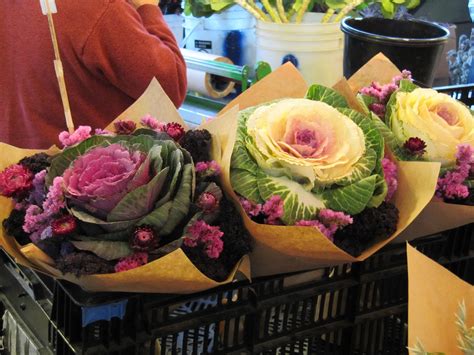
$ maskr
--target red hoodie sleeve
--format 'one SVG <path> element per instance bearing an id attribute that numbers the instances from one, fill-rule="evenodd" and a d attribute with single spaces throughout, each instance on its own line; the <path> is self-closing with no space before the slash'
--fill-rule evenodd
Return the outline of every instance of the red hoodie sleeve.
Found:
<path id="1" fill-rule="evenodd" d="M 155 76 L 167 94 L 177 107 L 181 105 L 186 95 L 186 68 L 185 63 L 175 39 L 165 21 L 160 9 L 156 6 L 150 5 L 144 5 L 135 10 L 128 3 L 122 1 L 111 1 L 86 41 L 82 52 L 84 63 L 90 70 L 95 71 L 98 77 L 105 79 L 134 99 L 138 98 L 144 91 L 152 79 Z"/>

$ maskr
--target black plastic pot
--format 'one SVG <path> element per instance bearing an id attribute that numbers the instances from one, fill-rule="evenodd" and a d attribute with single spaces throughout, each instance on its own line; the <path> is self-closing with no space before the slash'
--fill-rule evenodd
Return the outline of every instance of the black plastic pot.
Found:
<path id="1" fill-rule="evenodd" d="M 394 20 L 379 18 L 368 18 L 364 19 L 346 18 L 341 22 L 341 29 L 345 34 L 344 61 L 344 76 L 348 78 L 374 56 L 381 52 L 386 56 L 400 69 L 407 69 L 411 71 L 415 80 L 427 86 L 432 86 L 437 62 L 449 37 L 449 30 L 432 22 L 413 20 Z"/>

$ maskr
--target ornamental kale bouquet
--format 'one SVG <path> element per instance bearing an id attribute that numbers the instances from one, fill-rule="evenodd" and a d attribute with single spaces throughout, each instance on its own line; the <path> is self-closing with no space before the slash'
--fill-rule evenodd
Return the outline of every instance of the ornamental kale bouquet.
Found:
<path id="1" fill-rule="evenodd" d="M 53 154 L 39 153 L 27 156 L 0 171 L 0 194 L 13 200 L 14 207 L 3 223 L 6 233 L 15 238 L 19 244 L 28 244 L 21 250 L 33 266 L 56 276 L 77 282 L 88 290 L 161 292 L 186 293 L 204 289 L 232 280 L 236 266 L 249 250 L 249 238 L 231 203 L 224 199 L 217 179 L 221 168 L 211 159 L 212 135 L 206 130 L 185 131 L 183 126 L 176 122 L 162 122 L 148 115 L 140 120 L 141 129 L 133 120 L 118 120 L 114 122 L 114 132 L 97 129 L 93 135 L 90 127 L 80 126 L 74 133 L 62 132 L 59 139 L 66 148 Z M 16 148 L 6 146 L 1 150 L 7 149 L 22 154 Z M 11 239 L 5 244 L 16 245 Z"/>
<path id="2" fill-rule="evenodd" d="M 317 85 L 307 88 L 299 83 L 301 78 L 292 65 L 287 65 L 275 72 L 237 99 L 241 111 L 237 115 L 237 131 L 233 139 L 227 139 L 233 147 L 229 161 L 221 160 L 223 171 L 228 171 L 229 180 L 223 184 L 228 194 L 234 197 L 244 215 L 245 225 L 256 241 L 252 259 L 252 269 L 259 275 L 308 269 L 319 266 L 362 260 L 369 256 L 408 225 L 429 200 L 434 190 L 437 168 L 418 173 L 426 179 L 424 187 L 414 175 L 417 166 L 398 166 L 389 159 L 384 159 L 384 142 L 381 134 L 368 116 L 349 109 L 346 100 L 334 90 Z M 296 85 L 287 90 L 289 82 Z M 298 93 L 292 89 L 299 86 Z"/>
<path id="3" fill-rule="evenodd" d="M 441 170 L 436 189 L 436 197 L 423 214 L 422 219 L 412 226 L 414 236 L 420 236 L 438 232 L 465 224 L 474 222 L 473 198 L 474 158 L 474 118 L 469 108 L 461 102 L 448 95 L 429 88 L 420 88 L 412 82 L 411 74 L 407 71 L 400 71 L 384 57 L 378 56 L 364 66 L 349 82 L 353 90 L 357 92 L 357 101 L 361 110 L 370 116 L 384 137 L 388 148 L 398 160 L 436 162 L 441 163 Z M 391 73 L 392 79 L 377 79 L 377 72 Z"/>

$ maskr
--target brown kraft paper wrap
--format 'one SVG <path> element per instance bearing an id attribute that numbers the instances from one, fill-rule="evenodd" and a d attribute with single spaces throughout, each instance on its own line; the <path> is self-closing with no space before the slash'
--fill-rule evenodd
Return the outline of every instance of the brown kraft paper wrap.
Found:
<path id="1" fill-rule="evenodd" d="M 408 347 L 414 347 L 418 339 L 426 351 L 436 353 L 440 352 L 449 355 L 462 355 L 463 353 L 458 347 L 458 330 L 455 324 L 460 302 L 465 301 L 467 318 L 466 324 L 470 327 L 474 324 L 474 287 L 460 279 L 442 266 L 407 244 L 408 273 L 409 289 L 408 320 Z"/>
<path id="2" fill-rule="evenodd" d="M 183 251 L 179 248 L 156 260 L 138 268 L 118 273 L 83 276 L 78 278 L 70 274 L 64 275 L 56 269 L 52 260 L 38 248 L 32 244 L 21 247 L 14 238 L 6 235 L 2 226 L 0 230 L 0 244 L 18 263 L 59 279 L 64 279 L 79 285 L 86 291 L 103 292 L 142 292 L 187 294 L 207 290 L 233 281 L 236 277 L 238 272 L 249 278 L 250 274 L 250 262 L 247 256 L 242 258 L 225 281 L 221 282 L 214 281 L 200 272 L 188 258 Z M 184 122 L 156 79 L 153 79 L 148 88 L 140 98 L 115 120 L 125 119 L 135 121 L 137 124 L 144 115 L 149 114 L 164 122 L 177 122 L 186 127 Z M 40 152 L 39 150 L 26 150 L 0 143 L 0 171 L 10 165 L 18 162 L 21 158 Z M 13 206 L 12 201 L 0 196 L 0 220 L 7 218 Z M 219 151 L 219 138 L 212 150 Z M 107 128 L 112 129 L 113 121 Z"/>
<path id="3" fill-rule="evenodd" d="M 413 240 L 420 237 L 438 233 L 465 225 L 474 222 L 474 207 L 447 203 L 435 197 L 431 201 L 410 226 L 396 239 L 396 243 Z M 393 78 L 401 73 L 399 69 L 386 57 L 382 54 L 378 54 L 357 71 L 349 80 L 342 79 L 333 87 L 344 96 L 353 109 L 360 111 L 362 110 L 355 97 L 358 91 L 363 87 L 369 86 L 373 81 L 377 81 L 382 84 L 390 82 Z"/>
<path id="4" fill-rule="evenodd" d="M 386 239 L 377 241 L 358 257 L 353 257 L 337 247 L 316 229 L 311 227 L 281 226 L 258 224 L 254 222 L 246 216 L 231 185 L 230 178 L 230 166 L 231 156 L 236 135 L 237 121 L 237 111 L 232 119 L 229 111 L 225 109 L 226 114 L 213 121 L 213 127 L 206 126 L 214 136 L 225 136 L 222 149 L 224 153 L 220 161 L 222 172 L 223 185 L 228 196 L 232 198 L 238 207 L 247 228 L 254 239 L 254 249 L 251 255 L 252 273 L 255 277 L 313 269 L 319 267 L 364 260 L 395 238 L 410 224 L 423 209 L 430 200 L 433 195 L 439 170 L 439 163 L 400 162 L 399 167 L 399 188 L 395 197 L 395 203 L 400 211 L 400 218 L 397 230 L 393 235 Z M 245 96 L 241 95 L 229 105 L 238 104 L 241 110 L 257 104 L 287 97 L 304 97 L 307 87 L 299 72 L 292 65 L 288 64 L 281 67 L 245 92 Z"/>

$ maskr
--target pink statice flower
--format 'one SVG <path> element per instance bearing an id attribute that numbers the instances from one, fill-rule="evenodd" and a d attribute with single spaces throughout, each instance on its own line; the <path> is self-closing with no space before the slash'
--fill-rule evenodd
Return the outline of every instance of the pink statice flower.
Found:
<path id="1" fill-rule="evenodd" d="M 265 221 L 266 224 L 280 224 L 280 219 L 284 213 L 284 205 L 283 201 L 279 195 L 274 195 L 262 205 L 262 213 L 266 216 Z"/>
<path id="2" fill-rule="evenodd" d="M 388 191 L 384 201 L 390 201 L 393 197 L 398 187 L 398 175 L 397 166 L 394 162 L 387 158 L 382 158 L 382 165 L 384 176 L 387 185 Z"/>
<path id="3" fill-rule="evenodd" d="M 301 220 L 295 223 L 296 226 L 308 226 L 316 228 L 331 241 L 335 240 L 334 239 L 334 235 L 338 228 L 334 224 L 328 227 L 320 221 L 318 220 Z"/>
<path id="4" fill-rule="evenodd" d="M 164 132 L 165 130 L 166 123 L 158 121 L 156 118 L 148 114 L 141 118 L 140 122 L 142 125 L 158 132 Z"/>
<path id="5" fill-rule="evenodd" d="M 59 213 L 61 209 L 65 208 L 64 187 L 64 181 L 62 176 L 58 176 L 54 178 L 53 183 L 49 189 L 48 193 L 44 202 L 43 203 L 43 210 L 45 214 L 49 217 Z"/>
<path id="6" fill-rule="evenodd" d="M 68 147 L 79 143 L 91 137 L 91 133 L 92 129 L 90 126 L 80 126 L 71 134 L 66 131 L 61 132 L 59 135 L 59 139 L 63 147 Z"/>
<path id="7" fill-rule="evenodd" d="M 131 134 L 135 131 L 136 127 L 136 123 L 130 120 L 121 120 L 114 122 L 114 124 L 115 132 L 120 135 L 127 135 Z"/>
<path id="8" fill-rule="evenodd" d="M 205 162 L 203 161 L 196 163 L 195 167 L 196 173 L 204 177 L 216 176 L 220 175 L 221 171 L 221 169 L 219 165 L 216 161 L 212 160 L 213 161 L 207 161 Z"/>
<path id="9" fill-rule="evenodd" d="M 346 214 L 342 212 L 336 211 L 329 209 L 321 209 L 318 215 L 319 220 L 325 224 L 326 226 L 330 226 L 333 225 L 339 228 L 339 227 L 343 227 L 353 223 L 353 218 L 349 215 Z"/>
<path id="10" fill-rule="evenodd" d="M 241 197 L 239 200 L 246 214 L 251 218 L 253 217 L 257 217 L 262 211 L 262 205 L 260 204 L 256 204 L 251 201 Z"/>
<path id="11" fill-rule="evenodd" d="M 318 214 L 317 219 L 311 220 L 302 220 L 298 221 L 295 225 L 300 226 L 309 226 L 317 228 L 318 230 L 330 240 L 332 241 L 334 240 L 334 236 L 338 229 L 344 228 L 346 226 L 353 223 L 353 218 L 349 215 L 342 212 L 336 211 L 329 209 L 321 209 Z"/>
<path id="12" fill-rule="evenodd" d="M 36 231 L 42 227 L 45 223 L 47 219 L 43 211 L 39 206 L 35 205 L 30 205 L 26 210 L 25 218 L 24 219 L 23 230 L 27 233 L 32 233 Z"/>
<path id="13" fill-rule="evenodd" d="M 469 144 L 461 144 L 457 147 L 458 149 L 456 154 L 457 162 L 460 165 L 468 165 L 466 164 L 473 165 L 474 163 L 474 148 Z"/>
<path id="14" fill-rule="evenodd" d="M 369 110 L 373 112 L 375 114 L 380 118 L 383 119 L 385 115 L 386 111 L 386 108 L 384 104 L 378 103 L 373 103 L 368 106 Z"/>
<path id="15" fill-rule="evenodd" d="M 216 211 L 219 206 L 219 199 L 213 194 L 209 192 L 203 192 L 199 197 L 198 199 L 197 206 L 203 210 L 203 212 L 208 213 L 212 213 L 212 212 Z"/>
<path id="16" fill-rule="evenodd" d="M 457 159 L 456 166 L 453 170 L 449 171 L 442 177 L 438 179 L 436 191 L 436 196 L 441 198 L 450 199 L 465 199 L 469 197 L 469 188 L 464 183 L 469 177 L 474 168 L 474 164 L 473 155 L 474 151 L 473 147 L 467 144 L 462 144 L 458 146 L 458 150 L 456 156 Z"/>
<path id="17" fill-rule="evenodd" d="M 223 233 L 218 226 L 211 226 L 202 220 L 198 220 L 192 225 L 188 229 L 187 234 L 184 239 L 184 244 L 188 247 L 195 247 L 199 244 L 204 245 L 207 256 L 212 259 L 218 259 L 224 247 L 224 243 L 222 240 Z"/>
<path id="18" fill-rule="evenodd" d="M 423 140 L 418 137 L 410 137 L 404 144 L 403 146 L 406 151 L 410 154 L 414 156 L 417 156 L 421 157 L 426 151 L 426 144 Z"/>
<path id="19" fill-rule="evenodd" d="M 131 270 L 144 265 L 148 263 L 148 254 L 145 252 L 137 252 L 135 253 L 130 255 L 122 258 L 118 261 L 114 268 L 116 273 L 117 272 L 121 272 Z"/>
<path id="20" fill-rule="evenodd" d="M 94 132 L 95 135 L 109 136 L 113 136 L 115 134 L 112 132 L 104 129 L 96 128 Z"/>
<path id="21" fill-rule="evenodd" d="M 375 102 L 369 105 L 368 109 L 378 116 L 383 119 L 385 115 L 386 110 L 386 106 L 391 96 L 395 91 L 399 89 L 400 81 L 403 80 L 412 80 L 411 72 L 407 70 L 403 70 L 401 74 L 393 78 L 391 82 L 387 84 L 383 85 L 377 82 L 373 82 L 370 86 L 362 88 L 359 92 L 363 95 L 369 96 L 375 99 Z"/>

